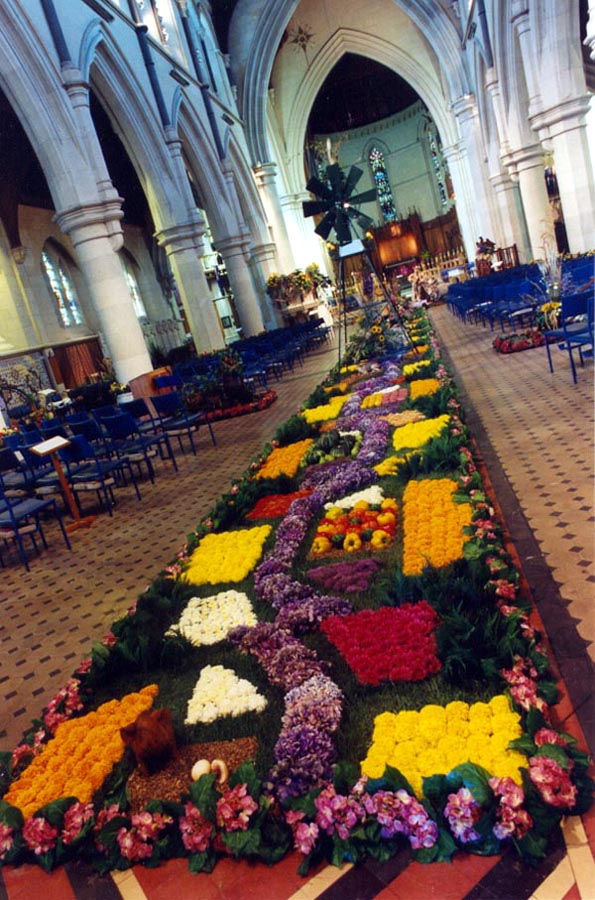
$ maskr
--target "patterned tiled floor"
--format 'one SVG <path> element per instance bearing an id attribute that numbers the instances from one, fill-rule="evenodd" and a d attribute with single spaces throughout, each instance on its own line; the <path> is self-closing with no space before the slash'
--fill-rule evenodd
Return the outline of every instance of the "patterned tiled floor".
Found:
<path id="1" fill-rule="evenodd" d="M 565 357 L 555 351 L 556 373 L 549 374 L 544 349 L 500 357 L 491 350 L 492 333 L 478 325 L 461 325 L 443 306 L 432 310 L 432 318 L 462 390 L 470 424 L 495 487 L 566 685 L 558 711 L 567 728 L 593 736 L 592 665 L 595 631 L 592 609 L 595 579 L 593 536 L 593 364 L 579 371 L 579 384 L 574 388 Z M 94 639 L 100 637 L 182 544 L 187 533 L 264 444 L 336 361 L 337 349 L 328 345 L 274 385 L 280 398 L 268 411 L 215 425 L 218 447 L 213 449 L 206 433 L 201 434 L 197 456 L 177 454 L 180 472 L 174 475 L 170 463 L 159 462 L 155 485 L 143 480 L 140 504 L 130 488 L 120 492 L 114 519 L 99 514 L 92 528 L 74 533 L 72 553 L 67 551 L 55 526 L 49 526 L 50 550 L 32 560 L 30 574 L 12 557 L 0 575 L 0 748 L 14 747 L 30 722 L 67 679 Z M 296 876 L 297 860 L 293 855 L 271 870 L 223 861 L 210 876 L 190 876 L 185 862 L 177 859 L 154 871 L 140 867 L 103 879 L 75 865 L 45 876 L 36 866 L 0 870 L 0 900 L 35 900 L 39 897 L 85 900 L 168 900 L 172 898 L 288 900 L 363 900 L 377 896 L 386 900 L 523 900 L 590 900 L 595 897 L 595 868 L 588 844 L 595 845 L 595 814 L 569 820 L 547 860 L 535 870 L 522 869 L 512 854 L 499 858 L 460 857 L 451 865 L 419 867 L 404 853 L 383 866 L 371 863 L 355 869 L 323 867 L 307 881 Z"/>

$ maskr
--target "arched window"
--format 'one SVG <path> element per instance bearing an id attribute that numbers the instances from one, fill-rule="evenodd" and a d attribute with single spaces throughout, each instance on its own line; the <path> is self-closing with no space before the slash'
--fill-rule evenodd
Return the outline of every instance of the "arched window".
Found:
<path id="1" fill-rule="evenodd" d="M 84 324 L 84 320 L 72 279 L 69 272 L 69 265 L 65 254 L 56 246 L 48 242 L 41 254 L 42 262 L 49 288 L 54 298 L 56 310 L 62 326 L 66 328 Z"/>
<path id="2" fill-rule="evenodd" d="M 381 211 L 385 222 L 389 222 L 397 220 L 398 216 L 394 203 L 392 192 L 386 169 L 383 152 L 375 145 L 370 152 L 368 158 Z"/>
<path id="3" fill-rule="evenodd" d="M 119 256 L 122 266 L 125 278 L 132 300 L 135 313 L 138 319 L 148 319 L 145 306 L 143 301 L 135 271 L 135 264 L 124 249 Z"/>

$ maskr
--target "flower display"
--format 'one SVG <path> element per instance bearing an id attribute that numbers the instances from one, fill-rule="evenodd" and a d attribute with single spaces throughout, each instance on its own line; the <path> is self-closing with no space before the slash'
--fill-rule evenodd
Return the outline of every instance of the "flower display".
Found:
<path id="1" fill-rule="evenodd" d="M 205 852 L 209 847 L 214 831 L 212 823 L 201 814 L 200 810 L 191 802 L 185 803 L 184 813 L 179 820 L 179 828 L 181 835 L 183 844 L 186 850 L 192 853 L 201 852 Z"/>
<path id="2" fill-rule="evenodd" d="M 409 393 L 411 400 L 415 400 L 420 397 L 434 394 L 440 388 L 440 382 L 435 378 L 430 378 L 426 379 L 420 379 L 412 381 L 409 388 Z"/>
<path id="3" fill-rule="evenodd" d="M 421 797 L 423 778 L 440 773 L 446 774 L 460 764 L 471 761 L 499 778 L 511 778 L 515 783 L 521 784 L 520 768 L 526 764 L 525 757 L 518 751 L 507 749 L 509 744 L 521 735 L 520 716 L 511 710 L 508 699 L 503 695 L 495 695 L 488 704 L 480 702 L 470 705 L 460 701 L 453 701 L 444 707 L 434 704 L 424 706 L 420 711 L 404 710 L 398 713 L 385 712 L 376 717 L 372 742 L 366 758 L 362 764 L 362 772 L 371 777 L 381 777 L 387 764 L 399 769 L 413 787 L 417 795 Z"/>
<path id="4" fill-rule="evenodd" d="M 404 604 L 398 608 L 384 607 L 378 610 L 366 610 L 342 617 L 333 616 L 323 621 L 321 629 L 346 660 L 361 683 L 375 685 L 386 679 L 397 681 L 407 680 L 418 681 L 438 671 L 441 667 L 437 654 L 434 632 L 439 620 L 433 609 L 423 601 L 416 604 Z"/>
<path id="5" fill-rule="evenodd" d="M 481 854 L 499 853 L 505 843 L 532 860 L 546 854 L 546 835 L 568 811 L 585 809 L 589 798 L 588 759 L 571 736 L 557 731 L 547 709 L 555 690 L 537 620 L 497 519 L 496 504 L 483 484 L 457 398 L 437 389 L 449 380 L 426 322 L 406 312 L 413 341 L 428 351 L 361 363 L 342 380 L 338 365 L 271 443 L 201 522 L 178 554 L 90 653 L 17 747 L 0 762 L 7 791 L 0 806 L 0 864 L 34 860 L 47 869 L 81 852 L 103 871 L 186 854 L 192 871 L 209 871 L 220 857 L 278 859 L 294 845 L 304 855 L 301 872 L 325 856 L 336 863 L 389 858 L 407 841 L 421 862 L 450 859 L 457 847 Z M 118 732 L 154 701 L 155 685 L 86 713 L 97 689 L 120 695 L 125 684 L 137 685 L 140 672 L 151 672 L 169 699 L 178 739 L 194 740 L 207 724 L 208 739 L 234 740 L 253 727 L 260 744 L 257 764 L 243 763 L 222 787 L 213 774 L 191 781 L 177 803 L 154 797 L 143 811 L 129 806 L 124 783 L 132 764 Z M 357 438 L 342 458 L 314 458 L 347 434 Z M 292 477 L 293 493 L 262 495 L 279 474 Z M 437 395 L 422 405 L 433 417 L 399 406 L 431 392 Z M 373 345 L 386 351 L 389 329 L 374 322 Z M 230 667 L 240 653 L 242 673 L 259 671 L 248 681 Z M 456 560 L 453 572 L 423 572 L 425 566 L 443 567 Z M 325 438 L 299 440 L 315 431 Z M 195 685 L 186 689 L 188 671 Z"/>
<path id="6" fill-rule="evenodd" d="M 420 410 L 414 409 L 408 409 L 398 412 L 392 412 L 385 415 L 382 418 L 395 428 L 398 428 L 404 425 L 424 420 L 426 417 Z"/>
<path id="7" fill-rule="evenodd" d="M 54 739 L 49 742 L 16 781 L 12 783 L 4 799 L 21 810 L 25 816 L 30 816 L 43 805 L 61 797 L 74 796 L 82 803 L 88 803 L 95 792 L 102 784 L 116 762 L 122 758 L 124 746 L 119 729 L 134 721 L 141 712 L 150 708 L 158 691 L 157 685 L 149 685 L 138 692 L 129 694 L 121 700 L 111 700 L 86 715 L 63 722 L 57 727 Z"/>
<path id="8" fill-rule="evenodd" d="M 207 665 L 201 671 L 200 676 L 194 687 L 192 695 L 188 703 L 185 724 L 208 723 L 225 716 L 238 716 L 250 711 L 261 712 L 268 702 L 248 680 L 239 678 L 232 670 L 220 665 Z"/>
<path id="9" fill-rule="evenodd" d="M 446 413 L 435 418 L 415 422 L 411 422 L 396 429 L 393 435 L 393 448 L 397 451 L 415 449 L 424 445 L 431 439 L 439 436 L 446 428 L 450 418 Z"/>
<path id="10" fill-rule="evenodd" d="M 413 363 L 409 363 L 404 365 L 402 369 L 403 375 L 408 378 L 413 375 L 417 373 L 427 367 L 431 365 L 431 361 L 426 359 L 427 360 L 420 360 Z"/>
<path id="11" fill-rule="evenodd" d="M 246 514 L 246 519 L 253 521 L 254 520 L 274 518 L 282 517 L 287 514 L 294 500 L 309 496 L 313 492 L 310 490 L 300 490 L 287 494 L 270 494 L 260 498 L 250 512 Z"/>
<path id="12" fill-rule="evenodd" d="M 185 580 L 195 585 L 242 581 L 252 570 L 260 558 L 264 544 L 271 532 L 271 525 L 261 525 L 249 529 L 218 533 L 210 533 L 205 535 L 189 559 L 182 576 Z"/>
<path id="13" fill-rule="evenodd" d="M 295 475 L 298 469 L 303 457 L 313 442 L 313 438 L 306 438 L 302 440 L 295 442 L 284 447 L 275 447 L 271 452 L 255 475 L 255 477 L 260 479 L 267 478 L 275 478 L 281 475 L 287 475 L 291 477 Z"/>
<path id="14" fill-rule="evenodd" d="M 247 594 L 228 589 L 214 596 L 192 598 L 186 606 L 178 622 L 169 629 L 167 635 L 181 634 L 195 646 L 214 644 L 224 639 L 231 630 L 240 625 L 254 625 L 258 622 Z"/>
<path id="15" fill-rule="evenodd" d="M 350 395 L 339 395 L 332 398 L 325 404 L 302 411 L 302 415 L 306 420 L 310 424 L 327 421 L 338 417 L 344 404 L 348 401 Z"/>
<path id="16" fill-rule="evenodd" d="M 335 549 L 350 553 L 356 553 L 363 549 L 376 551 L 386 549 L 391 543 L 397 529 L 397 502 L 388 498 L 374 508 L 365 500 L 358 500 L 351 509 L 337 505 L 329 508 L 317 527 L 311 550 L 314 556 L 322 556 Z"/>
<path id="17" fill-rule="evenodd" d="M 308 576 L 310 580 L 322 585 L 325 589 L 347 593 L 367 590 L 374 576 L 382 566 L 382 562 L 375 558 L 363 558 L 309 569 Z"/>
<path id="18" fill-rule="evenodd" d="M 408 575 L 419 574 L 428 565 L 441 568 L 462 557 L 466 537 L 463 532 L 463 528 L 471 523 L 472 511 L 470 504 L 456 503 L 452 498 L 458 486 L 454 479 L 435 479 L 413 480 L 408 483 L 403 496 L 403 572 Z"/>
<path id="19" fill-rule="evenodd" d="M 173 820 L 170 816 L 145 811 L 131 816 L 131 828 L 121 827 L 117 832 L 116 837 L 122 856 L 133 863 L 148 859 L 153 855 L 155 842 L 159 837 L 161 833 Z"/>

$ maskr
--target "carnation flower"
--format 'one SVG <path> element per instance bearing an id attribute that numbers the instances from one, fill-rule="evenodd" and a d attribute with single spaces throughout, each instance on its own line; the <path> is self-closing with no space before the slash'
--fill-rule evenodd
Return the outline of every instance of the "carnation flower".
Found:
<path id="1" fill-rule="evenodd" d="M 92 803 L 83 803 L 77 801 L 71 805 L 65 813 L 61 837 L 64 844 L 69 845 L 78 837 L 85 824 L 93 817 L 94 811 Z"/>
<path id="2" fill-rule="evenodd" d="M 248 792 L 247 784 L 240 784 L 231 789 L 227 789 L 217 802 L 216 811 L 216 822 L 218 827 L 228 831 L 244 831 L 248 829 L 251 817 L 258 808 L 258 804 Z"/>
<path id="3" fill-rule="evenodd" d="M 14 844 L 13 831 L 11 827 L 0 821 L 0 860 L 4 860 L 12 849 Z"/>

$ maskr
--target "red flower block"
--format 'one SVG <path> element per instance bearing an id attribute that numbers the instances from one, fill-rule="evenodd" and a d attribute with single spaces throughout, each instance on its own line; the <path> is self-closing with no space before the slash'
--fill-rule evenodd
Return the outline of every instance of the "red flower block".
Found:
<path id="1" fill-rule="evenodd" d="M 425 600 L 418 603 L 410 603 L 397 607 L 383 607 L 377 610 L 365 610 L 345 616 L 330 616 L 321 623 L 322 630 L 348 663 L 360 683 L 375 686 L 384 680 L 401 681 L 419 681 L 439 671 L 442 665 L 438 658 L 434 631 L 440 620 L 437 614 Z"/>

